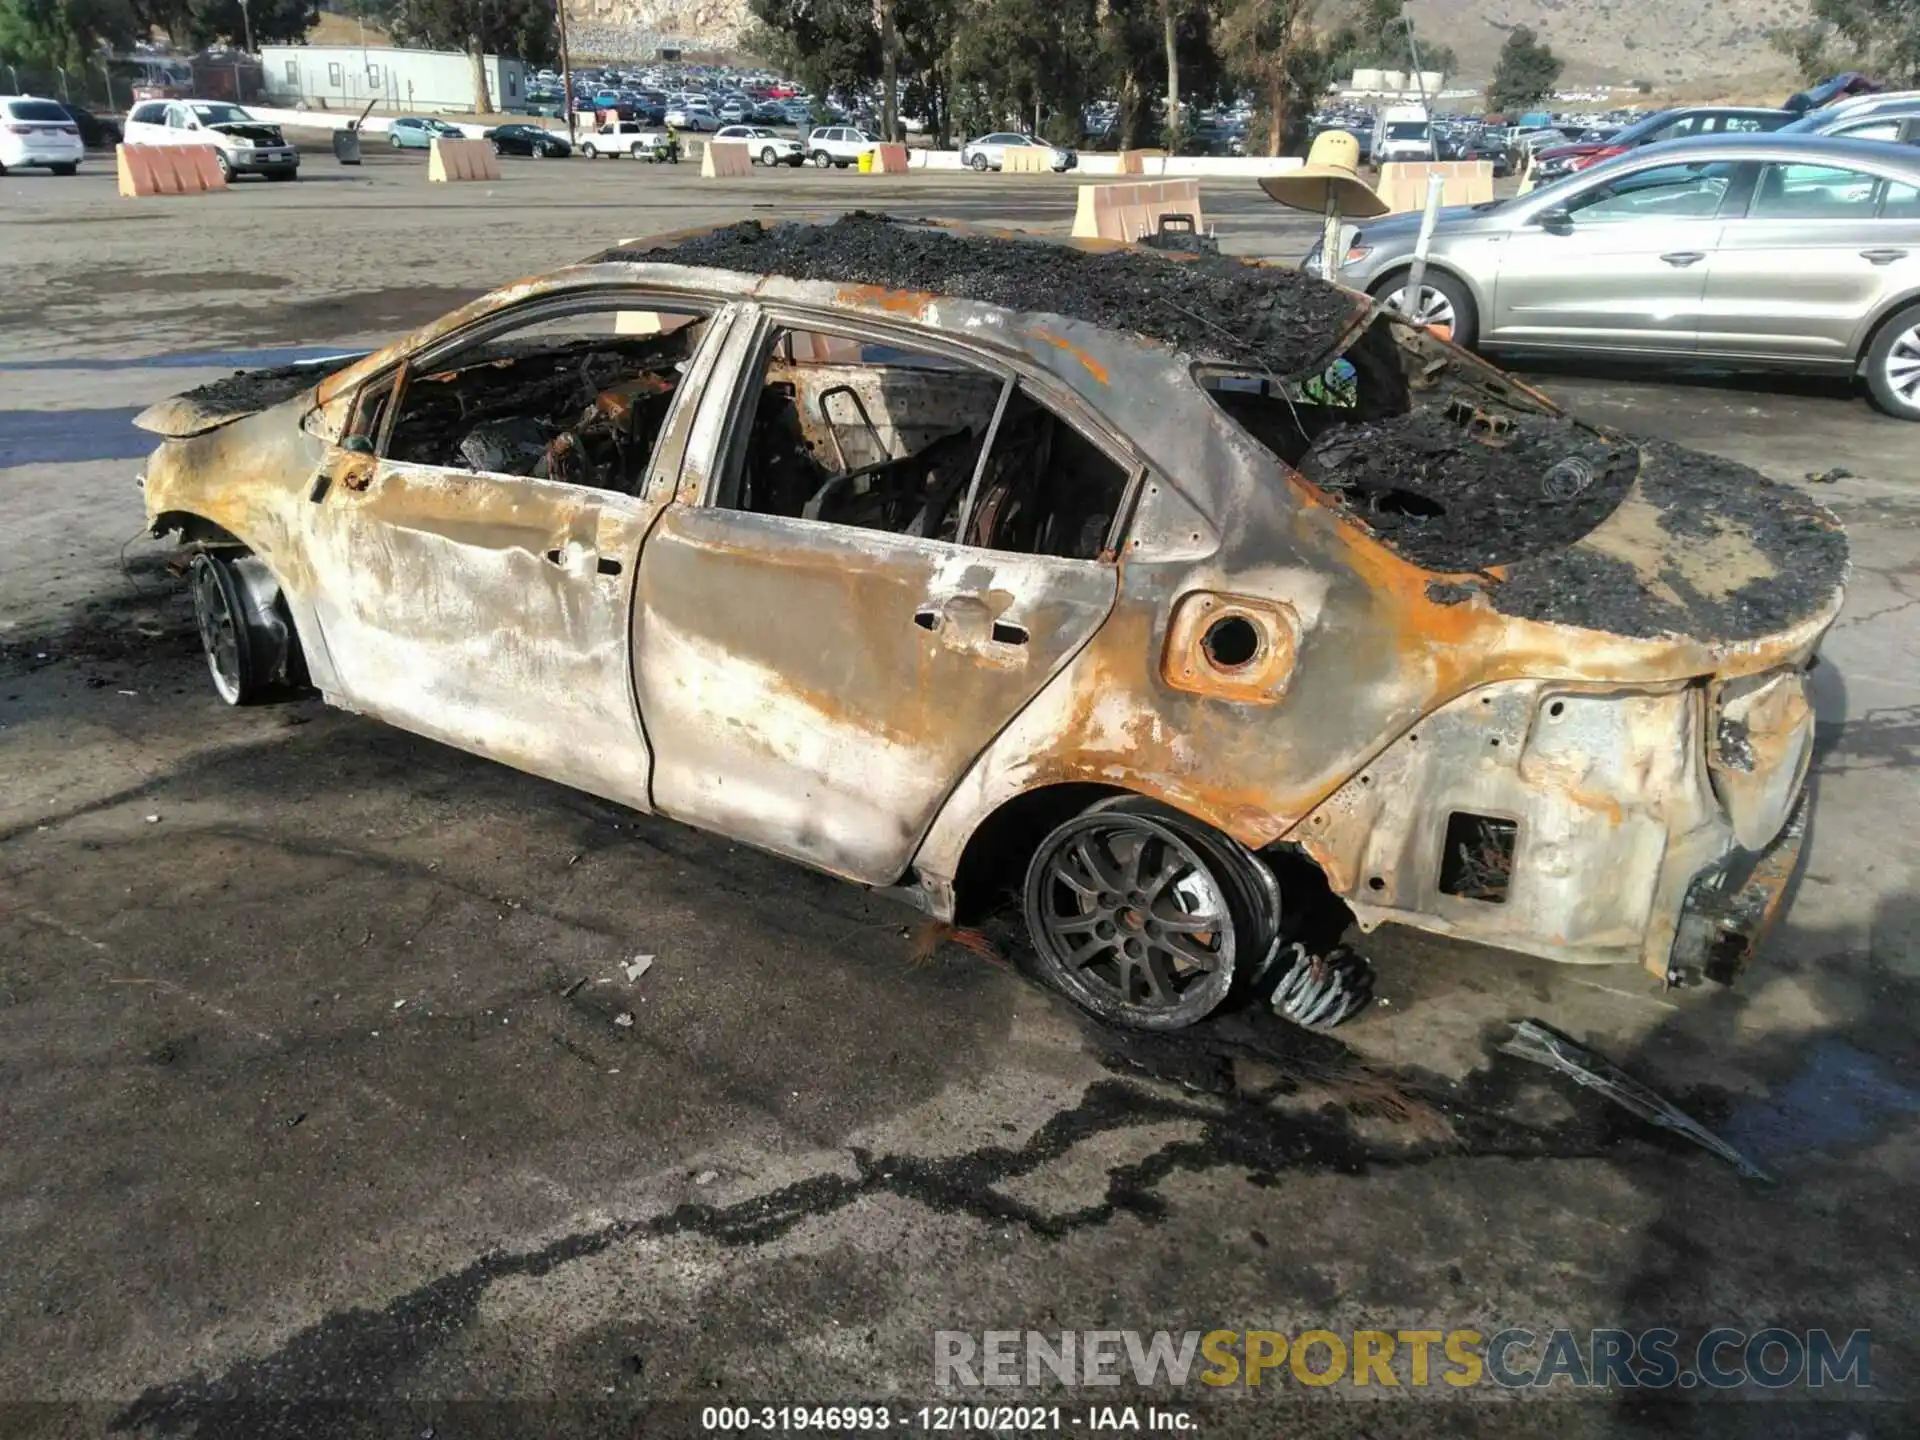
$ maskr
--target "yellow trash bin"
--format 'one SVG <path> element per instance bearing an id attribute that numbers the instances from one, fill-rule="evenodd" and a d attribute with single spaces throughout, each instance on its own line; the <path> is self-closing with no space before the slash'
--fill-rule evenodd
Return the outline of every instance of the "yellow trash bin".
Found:
<path id="1" fill-rule="evenodd" d="M 875 156 L 874 150 L 868 149 L 861 152 L 858 157 L 858 173 L 869 174 L 873 172 Z"/>

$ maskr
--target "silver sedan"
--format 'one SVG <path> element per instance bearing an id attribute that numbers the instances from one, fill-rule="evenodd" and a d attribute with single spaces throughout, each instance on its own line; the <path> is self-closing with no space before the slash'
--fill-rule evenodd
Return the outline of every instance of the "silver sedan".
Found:
<path id="1" fill-rule="evenodd" d="M 1649 146 L 1524 196 L 1439 213 L 1417 317 L 1479 348 L 1572 351 L 1863 376 L 1876 403 L 1898 417 L 1920 421 L 1920 149 L 1874 142 L 1778 134 L 1722 137 Z M 1350 241 L 1337 278 L 1343 283 L 1401 305 L 1420 218 L 1412 213 L 1366 224 Z M 1305 263 L 1316 274 L 1322 267 L 1317 246 Z"/>

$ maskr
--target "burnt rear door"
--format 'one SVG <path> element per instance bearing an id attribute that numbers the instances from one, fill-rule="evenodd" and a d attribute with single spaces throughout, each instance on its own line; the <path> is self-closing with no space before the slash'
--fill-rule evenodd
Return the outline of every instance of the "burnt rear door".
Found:
<path id="1" fill-rule="evenodd" d="M 823 334 L 777 331 L 737 353 L 742 382 L 731 397 L 712 385 L 688 454 L 694 475 L 647 535 L 635 609 L 635 682 L 654 758 L 652 797 L 656 810 L 871 885 L 898 880 L 946 796 L 992 739 L 1100 627 L 1117 595 L 1117 569 L 1103 557 L 1128 471 L 1115 460 L 1084 489 L 1090 500 L 1049 528 L 1018 499 L 1000 479 L 1033 453 L 1033 435 L 1056 422 L 983 366 Z M 995 515 L 1001 530 L 1059 553 L 1013 553 L 986 545 Z M 1064 432 L 1053 438 L 1062 468 L 1098 469 Z M 961 531 L 969 495 L 982 522 Z"/>

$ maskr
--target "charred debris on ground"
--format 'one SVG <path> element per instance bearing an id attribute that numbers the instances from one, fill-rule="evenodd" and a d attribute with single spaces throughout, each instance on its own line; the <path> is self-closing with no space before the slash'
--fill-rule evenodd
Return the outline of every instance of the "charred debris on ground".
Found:
<path id="1" fill-rule="evenodd" d="M 650 250 L 614 249 L 596 257 L 602 263 L 667 263 L 781 276 L 789 279 L 932 293 L 1022 312 L 1056 314 L 1115 331 L 1138 333 L 1199 357 L 1226 360 L 1290 376 L 1326 354 L 1355 315 L 1355 297 L 1291 268 L 1256 265 L 1216 254 L 1177 258 L 1147 249 L 1085 250 L 1048 241 L 959 233 L 856 211 L 828 224 L 742 222 Z"/>

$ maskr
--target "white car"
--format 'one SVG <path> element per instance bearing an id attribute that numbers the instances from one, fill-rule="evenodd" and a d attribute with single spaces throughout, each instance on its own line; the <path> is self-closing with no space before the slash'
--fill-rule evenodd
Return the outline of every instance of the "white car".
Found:
<path id="1" fill-rule="evenodd" d="M 720 122 L 705 102 L 689 101 L 669 106 L 665 118 L 666 124 L 674 129 L 700 132 L 718 130 Z"/>
<path id="2" fill-rule="evenodd" d="M 1077 155 L 1073 151 L 1050 145 L 1033 137 L 1011 132 L 1000 132 L 981 137 L 962 147 L 960 162 L 978 172 L 1003 169 L 1006 150 L 1014 148 L 1041 148 L 1050 151 L 1049 166 L 1056 172 L 1062 172 L 1077 165 Z"/>
<path id="3" fill-rule="evenodd" d="M 85 152 L 76 122 L 54 101 L 24 96 L 0 98 L 0 161 L 0 175 L 15 168 L 44 166 L 57 175 L 74 175 Z"/>
<path id="4" fill-rule="evenodd" d="M 877 137 L 851 126 L 827 126 L 812 129 L 805 142 L 805 149 L 809 158 L 820 168 L 845 168 L 857 164 L 860 154 L 880 143 Z"/>
<path id="5" fill-rule="evenodd" d="M 713 138 L 717 141 L 737 142 L 746 144 L 754 161 L 765 166 L 788 165 L 798 167 L 807 159 L 805 149 L 797 139 L 779 136 L 772 130 L 762 127 L 739 124 L 728 126 L 718 131 Z"/>
<path id="6" fill-rule="evenodd" d="M 287 143 L 278 127 L 258 120 L 242 107 L 223 101 L 193 100 L 145 101 L 132 108 L 124 127 L 125 145 L 209 145 L 215 149 L 217 162 L 229 181 L 239 174 L 261 174 L 272 180 L 297 179 L 299 162 L 298 149 Z"/>

